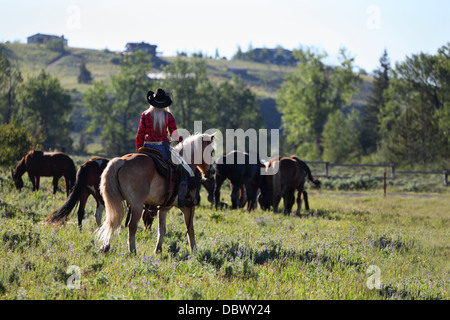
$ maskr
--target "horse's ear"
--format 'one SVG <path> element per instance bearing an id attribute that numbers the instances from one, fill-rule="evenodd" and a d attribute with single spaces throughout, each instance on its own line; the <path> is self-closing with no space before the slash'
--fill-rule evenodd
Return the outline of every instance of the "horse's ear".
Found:
<path id="1" fill-rule="evenodd" d="M 214 132 L 214 133 L 210 135 L 210 136 L 212 142 L 217 132 Z"/>

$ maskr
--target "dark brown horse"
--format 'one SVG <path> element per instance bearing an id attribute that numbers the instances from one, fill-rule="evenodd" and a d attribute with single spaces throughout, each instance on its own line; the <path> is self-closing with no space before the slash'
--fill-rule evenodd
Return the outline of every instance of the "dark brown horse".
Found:
<path id="1" fill-rule="evenodd" d="M 59 208 L 51 214 L 47 220 L 50 223 L 58 224 L 65 220 L 79 202 L 78 213 L 78 223 L 80 230 L 85 213 L 85 206 L 90 195 L 92 195 L 96 202 L 96 207 L 95 216 L 98 226 L 101 226 L 102 213 L 104 210 L 104 202 L 99 189 L 101 176 L 109 161 L 108 159 L 95 157 L 89 160 L 82 165 L 77 172 L 75 184 L 65 203 Z"/>
<path id="2" fill-rule="evenodd" d="M 214 205 L 214 195 L 215 183 L 215 179 L 214 177 L 212 178 L 207 180 L 203 182 L 202 183 L 207 192 L 208 196 L 207 198 L 210 203 Z M 238 202 L 239 200 L 239 208 L 244 208 L 247 202 L 247 193 L 244 185 L 239 186 Z M 219 200 L 218 208 L 228 207 L 228 203 L 220 202 Z M 231 191 L 232 189 L 233 191 L 233 186 L 231 182 L 229 181 Z"/>
<path id="3" fill-rule="evenodd" d="M 258 199 L 262 209 L 269 210 L 272 205 L 274 213 L 278 212 L 278 204 L 283 197 L 284 207 L 283 213 L 290 214 L 295 201 L 295 192 L 297 189 L 297 208 L 296 215 L 300 214 L 302 195 L 305 202 L 305 209 L 309 211 L 308 195 L 304 188 L 304 185 L 307 179 L 313 183 L 316 187 L 320 187 L 320 181 L 313 179 L 310 169 L 305 163 L 295 156 L 289 157 L 279 157 L 271 159 L 266 166 L 266 172 L 270 172 L 270 170 L 274 170 L 275 174 L 263 176 L 263 182 L 261 186 L 261 194 Z"/>
<path id="4" fill-rule="evenodd" d="M 220 190 L 223 183 L 227 178 L 230 181 L 232 206 L 232 209 L 236 209 L 243 206 L 242 201 L 247 201 L 247 213 L 255 209 L 257 204 L 257 192 L 261 182 L 260 169 L 265 167 L 260 161 L 258 154 L 253 161 L 253 156 L 248 153 L 234 150 L 222 155 L 217 161 L 214 179 L 215 179 L 214 198 L 216 211 L 220 204 Z M 245 189 L 245 194 L 243 191 L 243 186 Z"/>
<path id="5" fill-rule="evenodd" d="M 27 155 L 22 158 L 12 173 L 12 177 L 14 181 L 16 188 L 20 191 L 24 184 L 23 185 L 22 175 L 27 172 L 33 187 L 33 191 L 39 190 L 40 176 L 53 176 L 53 190 L 52 194 L 55 195 L 58 185 L 58 181 L 63 175 L 65 179 L 66 189 L 66 194 L 68 195 L 75 182 L 76 174 L 75 166 L 73 161 L 67 154 L 60 152 L 44 152 L 36 150 L 31 150 Z"/>

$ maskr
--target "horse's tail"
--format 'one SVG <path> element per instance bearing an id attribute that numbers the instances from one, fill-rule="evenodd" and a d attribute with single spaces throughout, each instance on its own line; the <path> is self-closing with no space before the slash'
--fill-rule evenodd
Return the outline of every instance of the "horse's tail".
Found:
<path id="1" fill-rule="evenodd" d="M 299 164 L 303 166 L 307 175 L 308 180 L 312 182 L 316 187 L 316 188 L 320 188 L 321 184 L 321 181 L 313 178 L 311 171 L 307 164 L 296 156 L 292 156 L 290 157 L 299 163 Z"/>
<path id="2" fill-rule="evenodd" d="M 97 230 L 97 239 L 101 241 L 105 244 L 108 244 L 111 236 L 120 226 L 124 216 L 123 197 L 120 188 L 120 184 L 118 178 L 118 172 L 126 160 L 119 158 L 115 158 L 109 162 L 102 174 L 100 185 L 100 192 L 103 198 L 105 205 L 105 220 L 102 226 Z"/>
<path id="3" fill-rule="evenodd" d="M 87 178 L 88 168 L 82 165 L 76 174 L 76 178 L 74 179 L 75 183 L 73 184 L 73 188 L 70 193 L 65 203 L 58 209 L 49 215 L 47 219 L 47 223 L 54 223 L 58 224 L 64 220 L 72 211 L 79 201 L 82 192 L 87 183 Z"/>

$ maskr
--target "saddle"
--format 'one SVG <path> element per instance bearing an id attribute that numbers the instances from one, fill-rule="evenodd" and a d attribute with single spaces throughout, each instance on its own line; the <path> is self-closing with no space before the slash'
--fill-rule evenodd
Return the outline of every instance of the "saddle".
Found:
<path id="1" fill-rule="evenodd" d="M 150 221 L 156 216 L 159 209 L 172 203 L 178 193 L 178 186 L 184 174 L 189 175 L 185 170 L 171 162 L 164 159 L 163 153 L 156 149 L 145 147 L 138 148 L 138 153 L 151 157 L 154 161 L 157 172 L 162 176 L 165 177 L 169 187 L 166 193 L 165 199 L 162 205 L 150 205 L 144 204 L 143 210 L 150 215 L 149 216 L 143 215 L 144 220 L 147 225 L 151 225 Z M 131 217 L 131 207 L 129 207 L 125 223 L 125 227 L 127 227 Z M 192 185 L 200 189 L 200 178 L 196 176 L 195 181 Z"/>
<path id="2" fill-rule="evenodd" d="M 164 159 L 164 155 L 159 150 L 152 148 L 144 147 L 138 148 L 138 153 L 144 154 L 150 157 L 154 160 L 156 171 L 157 169 L 158 174 L 165 178 L 169 187 L 168 187 L 165 198 L 164 203 L 160 206 L 162 207 L 166 206 L 173 202 L 177 194 L 178 190 L 178 185 L 181 179 L 181 172 L 176 165 Z"/>

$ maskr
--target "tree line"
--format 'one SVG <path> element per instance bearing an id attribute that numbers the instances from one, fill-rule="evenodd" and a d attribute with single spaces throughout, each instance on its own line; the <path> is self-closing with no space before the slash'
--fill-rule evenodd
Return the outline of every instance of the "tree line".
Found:
<path id="1" fill-rule="evenodd" d="M 104 154 L 113 156 L 133 152 L 135 148 L 135 138 L 141 113 L 149 107 L 146 98 L 147 92 L 162 87 L 174 95 L 174 102 L 170 108 L 179 126 L 192 132 L 194 119 L 203 121 L 203 128 L 216 128 L 223 131 L 227 128 L 260 128 L 264 125 L 255 94 L 237 77 L 219 82 L 213 82 L 206 77 L 207 64 L 205 59 L 177 56 L 173 62 L 162 69 L 166 79 L 154 81 L 147 76 L 153 69 L 152 56 L 142 51 L 138 51 L 132 55 L 125 55 L 120 58 L 118 74 L 112 75 L 109 82 L 90 79 L 90 75 L 83 61 L 80 67 L 79 82 L 92 81 L 92 85 L 83 96 L 83 116 L 86 120 L 86 127 L 80 139 L 95 135 L 100 136 Z M 4 50 L 0 50 L 0 118 L 1 122 L 0 137 L 25 134 L 27 143 L 23 148 L 15 148 L 14 138 L 9 139 L 8 155 L 1 155 L 5 162 L 13 162 L 28 149 L 37 145 L 50 146 L 65 146 L 70 152 L 73 142 L 69 135 L 73 127 L 71 120 L 73 105 L 69 92 L 63 89 L 58 79 L 43 69 L 37 76 L 24 81 L 18 66 L 11 63 L 6 56 Z M 2 139 L 2 144 L 7 144 L 7 139 Z M 77 145 L 81 146 L 85 143 L 80 141 Z"/>
<path id="2" fill-rule="evenodd" d="M 364 108 L 356 108 L 349 105 L 352 98 L 357 92 L 363 72 L 354 65 L 354 60 L 343 47 L 338 54 L 338 65 L 330 66 L 325 63 L 327 54 L 312 48 L 300 48 L 291 52 L 296 61 L 296 70 L 287 75 L 276 96 L 277 107 L 282 115 L 281 154 L 295 154 L 306 160 L 321 160 L 335 162 L 394 163 L 401 166 L 447 168 L 450 155 L 449 139 L 450 119 L 450 44 L 445 44 L 434 54 L 422 53 L 414 54 L 392 67 L 386 50 L 380 58 L 380 65 L 373 73 L 373 90 Z M 80 81 L 92 81 L 92 85 L 83 96 L 83 116 L 86 120 L 85 135 L 100 137 L 104 154 L 119 155 L 134 151 L 134 141 L 140 115 L 148 106 L 146 99 L 146 91 L 162 87 L 173 94 L 174 102 L 171 108 L 179 127 L 192 131 L 194 121 L 202 120 L 204 129 L 216 128 L 224 132 L 228 128 L 257 129 L 264 127 L 256 97 L 239 76 L 216 83 L 208 79 L 206 59 L 195 57 L 188 58 L 180 54 L 169 64 L 161 68 L 165 78 L 158 80 L 149 79 L 148 75 L 153 69 L 152 57 L 143 51 L 130 55 L 120 57 L 118 73 L 107 82 L 91 79 L 84 63 L 80 66 Z M 36 144 L 65 146 L 70 150 L 73 142 L 69 135 L 73 127 L 71 120 L 73 105 L 69 92 L 63 89 L 58 79 L 44 70 L 24 82 L 18 64 L 9 61 L 4 50 L 0 50 L 0 107 L 2 159 L 8 159 L 7 152 Z M 15 142 L 12 132 L 20 138 Z"/>
<path id="3" fill-rule="evenodd" d="M 374 72 L 373 89 L 365 107 L 361 109 L 349 108 L 350 99 L 357 93 L 362 71 L 355 71 L 354 60 L 342 48 L 339 53 L 339 65 L 331 67 L 325 64 L 326 53 L 316 51 L 310 48 L 301 48 L 292 52 L 298 61 L 297 70 L 288 75 L 277 94 L 277 105 L 282 115 L 282 126 L 287 143 L 285 150 L 300 155 L 306 160 L 321 160 L 335 162 L 393 163 L 410 168 L 421 167 L 441 169 L 449 167 L 450 154 L 450 43 L 439 48 L 436 54 L 421 53 L 414 54 L 392 67 L 386 49 L 380 59 L 380 64 Z"/>

